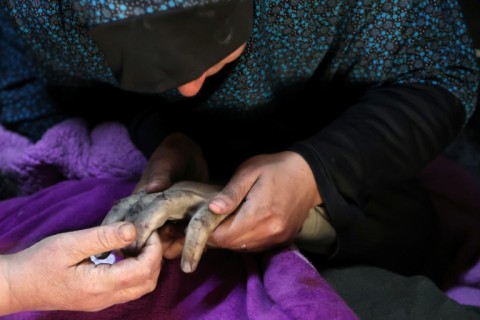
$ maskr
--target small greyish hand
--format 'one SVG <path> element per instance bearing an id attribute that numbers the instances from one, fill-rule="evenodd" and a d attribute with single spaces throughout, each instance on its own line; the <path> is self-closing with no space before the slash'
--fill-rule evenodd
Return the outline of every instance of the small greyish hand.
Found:
<path id="1" fill-rule="evenodd" d="M 209 235 L 228 215 L 214 214 L 208 208 L 208 202 L 222 189 L 221 187 L 197 182 L 183 181 L 174 184 L 169 188 L 161 192 L 151 193 L 139 192 L 122 199 L 113 206 L 101 224 L 105 225 L 120 221 L 129 221 L 135 224 L 137 232 L 137 237 L 129 246 L 122 250 L 126 255 L 137 255 L 142 249 L 150 235 L 169 221 L 190 220 L 186 229 L 185 242 L 183 248 L 181 266 L 183 271 L 189 273 L 194 272 L 205 249 Z"/>

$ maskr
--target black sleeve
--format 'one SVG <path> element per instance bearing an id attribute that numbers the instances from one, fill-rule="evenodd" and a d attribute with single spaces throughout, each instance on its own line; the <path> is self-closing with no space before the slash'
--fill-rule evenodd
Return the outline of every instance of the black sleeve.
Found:
<path id="1" fill-rule="evenodd" d="M 290 148 L 304 157 L 314 172 L 317 186 L 333 225 L 336 229 L 350 226 L 362 215 L 362 211 L 372 194 L 381 189 L 402 180 L 413 178 L 419 170 L 444 150 L 462 129 L 465 119 L 464 107 L 456 97 L 443 88 L 425 85 L 409 85 L 406 86 L 382 87 L 368 90 L 362 98 L 335 121 L 319 133 L 304 141 L 295 144 Z"/>

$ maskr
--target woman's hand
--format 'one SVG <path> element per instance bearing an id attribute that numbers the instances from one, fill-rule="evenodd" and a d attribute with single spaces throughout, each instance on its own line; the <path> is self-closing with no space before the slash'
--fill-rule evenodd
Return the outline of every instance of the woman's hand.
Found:
<path id="1" fill-rule="evenodd" d="M 268 155 L 261 155 L 250 158 L 240 166 L 223 190 L 213 198 L 209 205 L 210 210 L 218 214 L 226 214 L 237 211 L 234 215 L 228 218 L 214 230 L 209 239 L 209 245 L 236 250 L 261 251 L 282 244 L 291 242 L 299 232 L 311 208 L 322 203 L 312 172 L 308 164 L 299 154 L 289 151 Z"/>
<path id="2" fill-rule="evenodd" d="M 140 180 L 134 189 L 134 193 L 144 189 L 148 193 L 159 192 L 169 188 L 174 182 L 186 180 L 193 181 L 204 182 L 208 181 L 208 167 L 199 145 L 187 136 L 181 133 L 173 133 L 165 138 L 150 158 L 147 166 Z M 162 241 L 162 247 L 166 258 L 172 259 L 177 257 L 181 254 L 185 238 L 184 230 L 179 231 L 178 227 L 167 225 L 159 230 Z"/>
<path id="3" fill-rule="evenodd" d="M 139 256 L 122 260 L 112 265 L 106 264 L 95 265 L 88 257 L 125 247 L 135 239 L 136 233 L 134 224 L 122 222 L 94 228 L 55 235 L 45 239 L 27 249 L 16 254 L 0 256 L 0 314 L 5 314 L 29 310 L 65 310 L 94 311 L 103 309 L 113 305 L 136 299 L 154 290 L 161 269 L 162 251 L 158 234 L 154 232 Z"/>
<path id="4" fill-rule="evenodd" d="M 198 144 L 187 136 L 181 133 L 175 133 L 166 137 L 155 151 L 149 160 L 148 165 L 134 191 L 135 192 L 144 189 L 147 193 L 163 191 L 177 181 L 188 180 L 192 181 L 205 182 L 208 180 L 208 168 L 206 162 L 203 157 L 201 149 Z"/>

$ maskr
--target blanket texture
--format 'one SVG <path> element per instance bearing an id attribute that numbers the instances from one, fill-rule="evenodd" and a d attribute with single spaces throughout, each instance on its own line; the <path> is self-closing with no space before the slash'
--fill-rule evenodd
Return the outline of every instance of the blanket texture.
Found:
<path id="1" fill-rule="evenodd" d="M 0 172 L 16 179 L 21 194 L 30 194 L 55 183 L 67 179 L 81 179 L 91 177 L 101 178 L 106 177 L 119 178 L 129 180 L 137 180 L 146 164 L 146 160 L 140 151 L 131 143 L 126 128 L 121 124 L 114 122 L 104 123 L 90 130 L 81 119 L 69 119 L 51 128 L 35 145 L 24 137 L 0 127 Z"/>
<path id="2" fill-rule="evenodd" d="M 80 120 L 68 120 L 51 129 L 35 145 L 5 130 L 0 129 L 0 171 L 18 175 L 21 189 L 27 195 L 0 202 L 0 254 L 15 253 L 48 236 L 62 232 L 80 229 L 98 225 L 116 200 L 130 194 L 135 182 L 146 163 L 144 157 L 132 146 L 124 128 L 117 124 L 111 123 L 100 126 L 90 132 Z M 320 275 L 317 271 L 294 247 L 258 254 L 239 253 L 223 250 L 209 250 L 204 254 L 197 270 L 192 274 L 185 274 L 180 269 L 179 260 L 165 261 L 156 290 L 137 300 L 92 313 L 56 311 L 44 312 L 26 312 L 0 317 L 2 319 L 170 319 L 276 319 L 357 319 L 357 317 L 334 290 Z"/>
<path id="3" fill-rule="evenodd" d="M 480 306 L 480 260 L 474 266 L 461 276 L 459 283 L 454 286 L 447 291 L 447 295 L 454 300 L 462 304 L 467 305 L 476 306 Z"/>
<path id="4" fill-rule="evenodd" d="M 216 319 L 263 319 L 267 320 L 294 319 L 358 319 L 355 315 L 328 283 L 324 280 L 310 263 L 294 248 L 283 249 L 262 254 L 243 254 L 222 250 L 208 250 L 204 255 L 197 270 L 191 274 L 185 274 L 180 269 L 179 260 L 165 261 L 156 290 L 137 300 L 93 313 L 75 312 L 25 312 L 3 317 L 0 319 L 125 319 Z M 94 226 L 100 223 L 103 217 L 116 199 L 128 195 L 133 188 L 133 184 L 126 181 L 96 178 L 62 182 L 32 195 L 3 201 L 0 212 L 0 253 L 12 253 L 20 250 L 47 236 L 61 232 Z"/>

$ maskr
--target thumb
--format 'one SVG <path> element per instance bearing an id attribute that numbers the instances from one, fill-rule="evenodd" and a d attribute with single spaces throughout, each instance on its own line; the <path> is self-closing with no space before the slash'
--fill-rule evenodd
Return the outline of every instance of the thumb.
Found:
<path id="1" fill-rule="evenodd" d="M 216 195 L 212 199 L 209 204 L 209 208 L 213 213 L 220 214 L 230 214 L 241 204 L 243 200 L 246 196 L 249 190 L 251 185 L 248 185 L 239 180 L 234 178 Z"/>
<path id="2" fill-rule="evenodd" d="M 145 191 L 148 193 L 159 192 L 163 191 L 172 185 L 170 175 L 160 171 L 160 172 L 153 174 L 149 176 L 145 186 Z"/>
<path id="3" fill-rule="evenodd" d="M 92 256 L 115 250 L 121 249 L 129 245 L 136 237 L 136 230 L 134 225 L 129 222 L 119 222 L 111 224 L 77 231 L 65 235 L 63 242 L 68 251 L 70 251 L 73 257 L 77 263 Z"/>
<path id="4" fill-rule="evenodd" d="M 152 164 L 143 174 L 140 180 L 135 187 L 133 192 L 135 193 L 143 190 L 148 193 L 159 192 L 164 190 L 171 186 L 172 182 L 171 181 L 170 173 L 159 164 L 155 165 Z"/>
<path id="5" fill-rule="evenodd" d="M 260 179 L 259 170 L 255 170 L 254 166 L 246 164 L 243 164 L 236 172 L 221 191 L 217 195 L 213 197 L 209 203 L 209 209 L 216 214 L 229 214 L 236 210 L 244 200 L 252 188 L 257 182 Z"/>
<path id="6" fill-rule="evenodd" d="M 134 192 L 139 192 L 137 191 L 143 190 L 149 193 L 155 192 L 159 192 L 164 190 L 171 186 L 171 177 L 176 174 L 177 167 L 172 167 L 171 163 L 166 156 L 162 158 L 157 155 L 156 157 L 152 157 L 149 162 L 148 166 L 142 175 L 141 179 L 135 188 Z"/>

